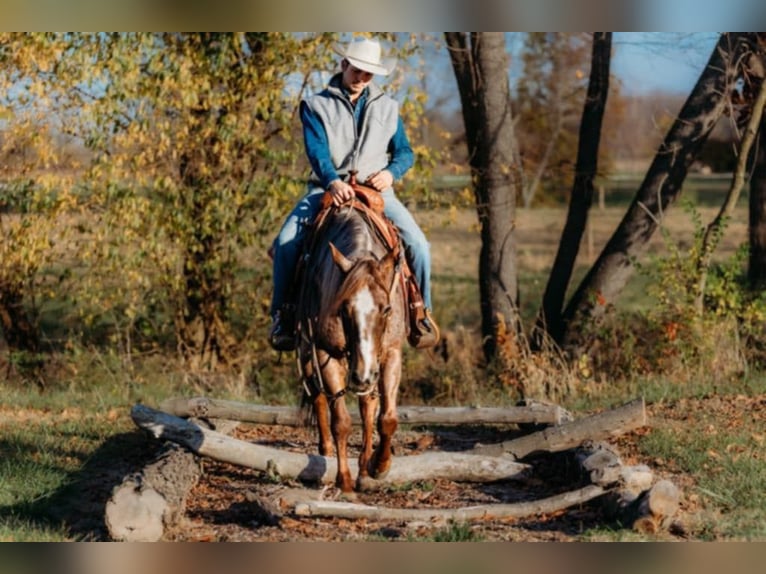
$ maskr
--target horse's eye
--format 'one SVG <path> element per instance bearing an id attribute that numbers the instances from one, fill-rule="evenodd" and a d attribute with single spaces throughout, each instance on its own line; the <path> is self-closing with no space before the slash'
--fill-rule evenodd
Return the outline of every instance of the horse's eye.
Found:
<path id="1" fill-rule="evenodd" d="M 387 305 L 382 311 L 383 315 L 386 317 L 387 317 L 391 314 L 392 308 L 390 305 Z"/>

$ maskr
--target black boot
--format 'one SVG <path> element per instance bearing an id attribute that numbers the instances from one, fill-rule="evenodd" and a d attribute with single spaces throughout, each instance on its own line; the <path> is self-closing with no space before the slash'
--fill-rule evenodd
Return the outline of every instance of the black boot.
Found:
<path id="1" fill-rule="evenodd" d="M 272 317 L 272 326 L 269 333 L 269 340 L 271 347 L 278 351 L 294 351 L 296 348 L 296 338 L 295 313 L 291 306 L 285 306 Z"/>

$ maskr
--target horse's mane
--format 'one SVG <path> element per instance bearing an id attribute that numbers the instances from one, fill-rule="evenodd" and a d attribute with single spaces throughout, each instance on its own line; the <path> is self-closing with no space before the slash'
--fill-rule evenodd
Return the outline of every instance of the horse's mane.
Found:
<path id="1" fill-rule="evenodd" d="M 309 294 L 308 309 L 311 314 L 322 319 L 337 312 L 338 305 L 363 282 L 368 280 L 371 273 L 377 278 L 377 262 L 386 254 L 386 248 L 364 216 L 356 208 L 349 206 L 331 210 L 314 240 L 314 247 L 309 255 L 311 263 L 308 268 Z M 329 247 L 330 242 L 347 258 L 358 263 L 346 277 L 334 262 Z"/>

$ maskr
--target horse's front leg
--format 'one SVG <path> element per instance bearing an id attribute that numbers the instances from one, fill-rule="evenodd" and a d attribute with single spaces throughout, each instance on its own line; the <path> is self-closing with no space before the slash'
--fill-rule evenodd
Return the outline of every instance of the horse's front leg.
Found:
<path id="1" fill-rule="evenodd" d="M 332 457 L 334 452 L 333 445 L 333 437 L 331 432 L 330 419 L 327 396 L 324 393 L 320 392 L 313 397 L 313 406 L 318 432 L 318 450 L 320 455 L 327 457 Z"/>
<path id="2" fill-rule="evenodd" d="M 359 472 L 357 480 L 357 488 L 361 491 L 364 487 L 364 479 L 369 477 L 369 467 L 373 452 L 373 436 L 375 420 L 375 416 L 379 402 L 377 394 L 371 394 L 360 397 L 359 402 L 360 414 L 362 425 L 362 449 L 358 460 Z"/>
<path id="3" fill-rule="evenodd" d="M 330 426 L 330 417 L 327 398 L 325 394 L 319 386 L 315 379 L 315 371 L 311 359 L 303 358 L 302 371 L 304 380 L 308 382 L 307 386 L 307 390 L 315 419 L 318 433 L 318 451 L 320 455 L 328 457 L 333 455 L 333 439 Z"/>
<path id="4" fill-rule="evenodd" d="M 353 493 L 353 484 L 348 463 L 348 440 L 351 432 L 352 424 L 350 415 L 347 409 L 343 394 L 346 384 L 346 368 L 340 361 L 333 359 L 328 359 L 323 368 L 323 377 L 325 390 L 329 397 L 331 420 L 331 429 L 334 440 L 337 457 L 337 463 L 336 486 L 345 494 Z"/>
<path id="5" fill-rule="evenodd" d="M 385 477 L 391 466 L 393 436 L 398 426 L 397 399 L 401 375 L 401 352 L 391 352 L 383 367 L 380 388 L 381 401 L 380 410 L 377 423 L 380 440 L 371 465 L 371 473 L 374 478 L 380 479 Z"/>

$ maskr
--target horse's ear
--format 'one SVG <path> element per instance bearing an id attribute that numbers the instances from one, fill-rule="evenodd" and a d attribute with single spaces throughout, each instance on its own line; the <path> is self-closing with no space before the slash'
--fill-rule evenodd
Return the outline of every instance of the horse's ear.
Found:
<path id="1" fill-rule="evenodd" d="M 330 250 L 333 261 L 335 262 L 344 273 L 348 273 L 353 267 L 353 262 L 347 258 L 336 248 L 332 242 L 330 242 L 329 245 Z"/>

